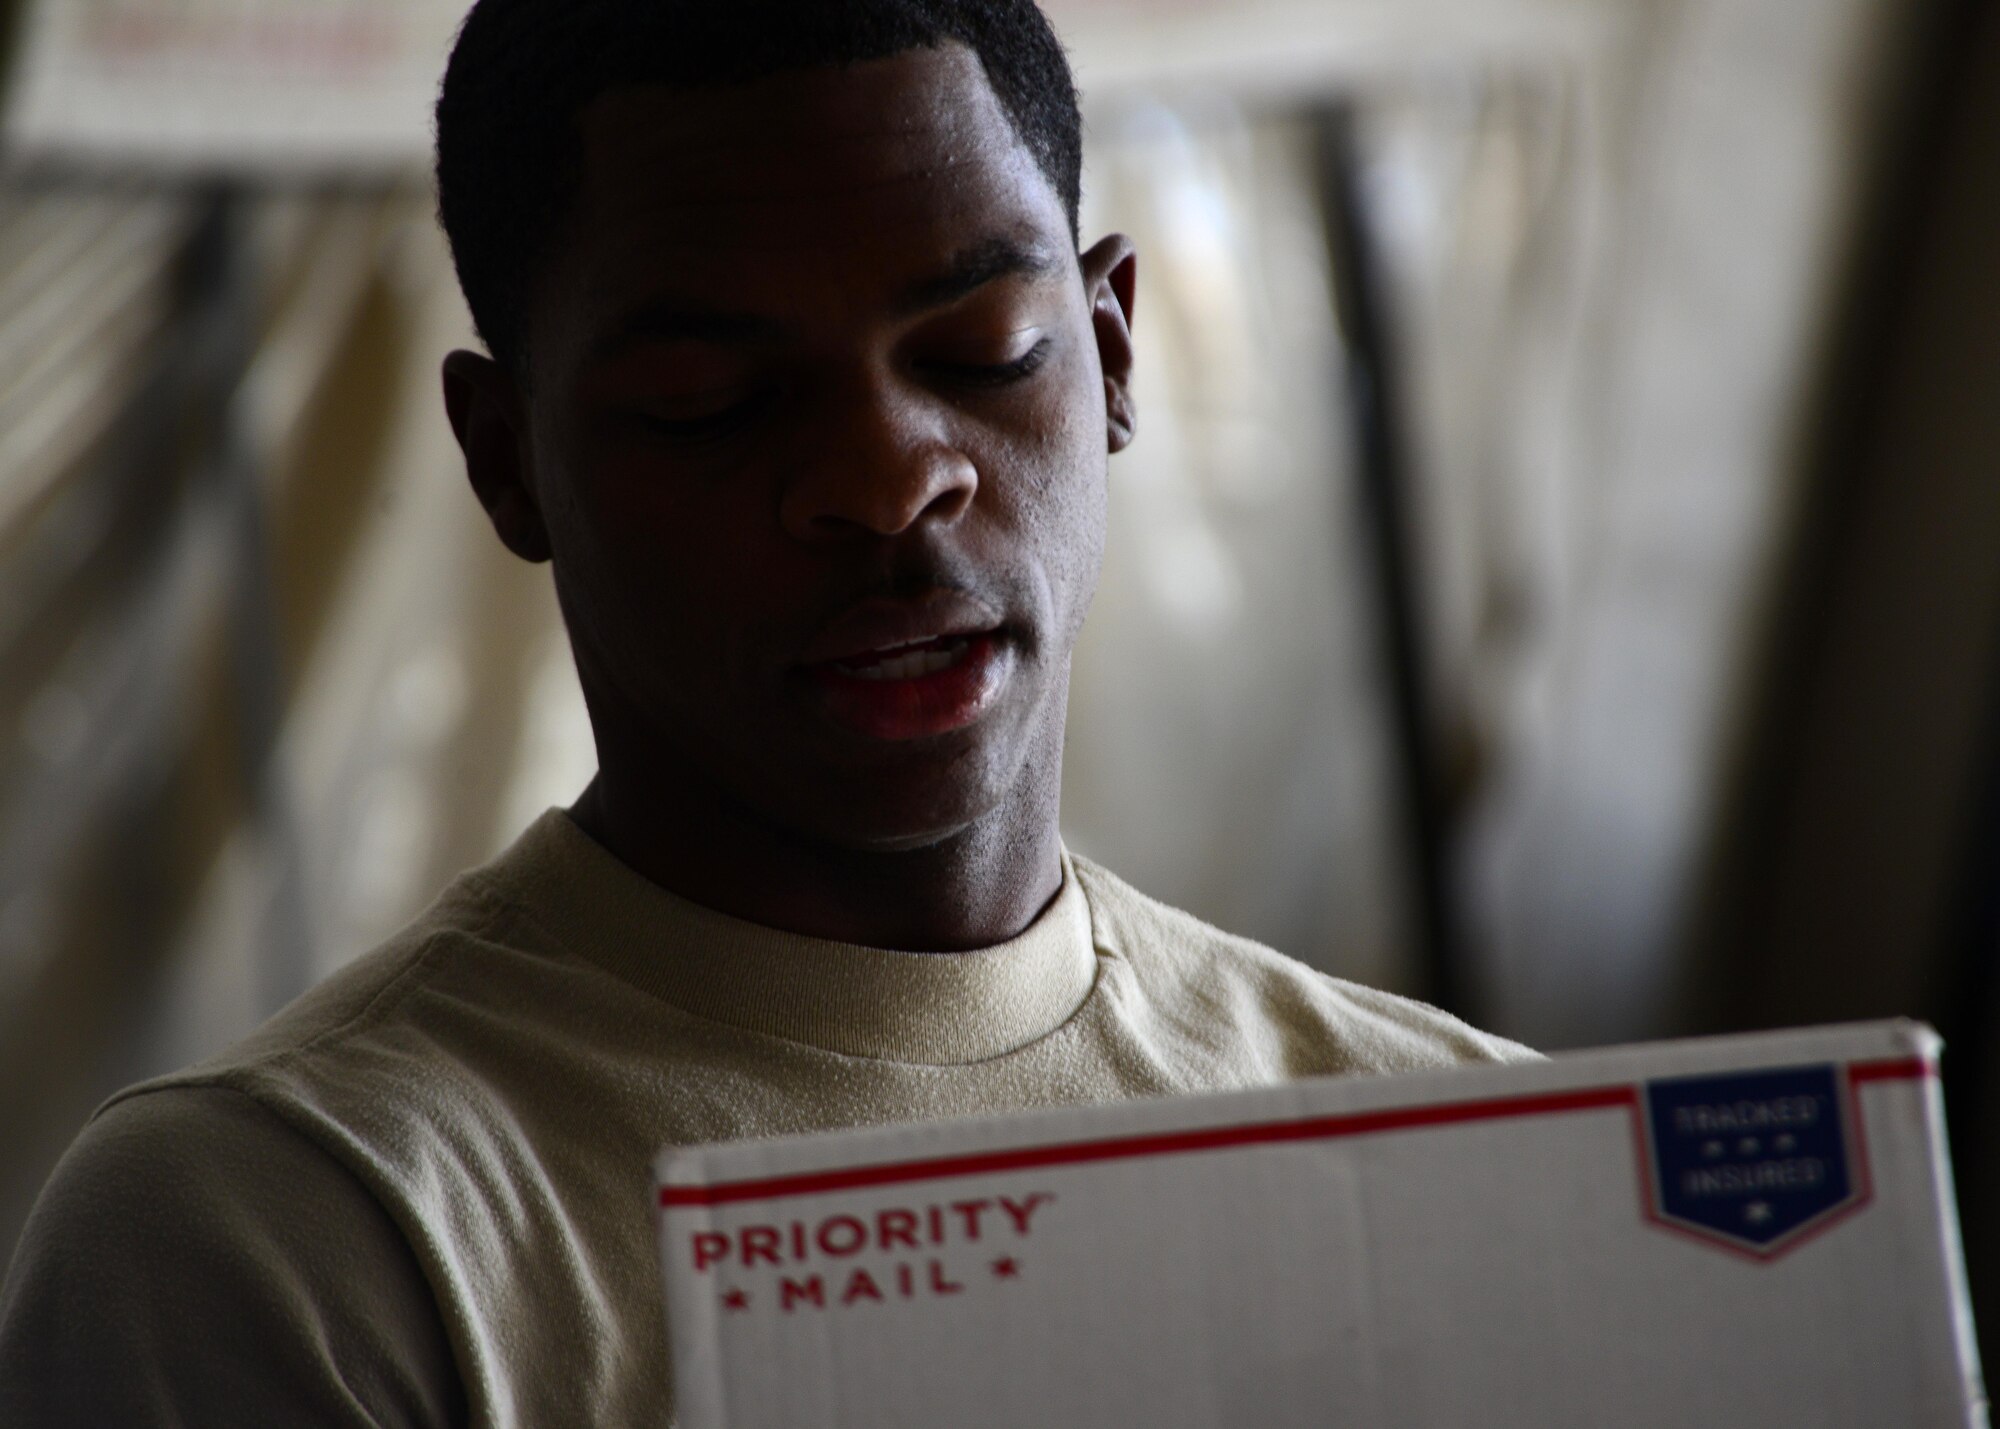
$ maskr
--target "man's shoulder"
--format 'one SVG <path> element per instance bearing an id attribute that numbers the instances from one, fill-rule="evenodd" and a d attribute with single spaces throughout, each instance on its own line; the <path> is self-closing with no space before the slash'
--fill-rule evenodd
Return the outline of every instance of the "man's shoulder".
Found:
<path id="1" fill-rule="evenodd" d="M 129 1102 L 145 1101 L 144 1118 L 158 1108 L 179 1107 L 178 1100 L 152 1100 L 151 1093 L 201 1089 L 242 1094 L 268 1107 L 270 1086 L 296 1079 L 316 1067 L 331 1068 L 353 1058 L 358 1044 L 364 1048 L 372 1035 L 404 1018 L 409 1000 L 420 994 L 438 951 L 439 933 L 425 917 L 381 945 L 338 968 L 241 1039 L 191 1065 L 124 1088 L 99 1109 L 97 1119 Z"/>
<path id="2" fill-rule="evenodd" d="M 1181 1029 L 1225 1028 L 1248 1043 L 1262 1060 L 1288 1077 L 1366 1072 L 1402 1072 L 1466 1064 L 1536 1060 L 1539 1055 L 1524 1046 L 1475 1029 L 1451 1014 L 1422 1002 L 1326 974 L 1252 939 L 1227 932 L 1140 891 L 1098 863 L 1072 855 L 1073 865 L 1088 902 L 1100 955 L 1126 965 L 1146 997 L 1151 1015 Z"/>
<path id="3" fill-rule="evenodd" d="M 20 1250 L 27 1259 L 40 1235 L 73 1244 L 77 1226 L 91 1227 L 90 1240 L 107 1253 L 103 1270 L 123 1266 L 117 1252 L 120 1238 L 139 1248 L 157 1241 L 191 1251 L 207 1237 L 236 1247 L 289 1225 L 309 1228 L 334 1206 L 374 1204 L 367 1192 L 339 1163 L 257 1098 L 217 1081 L 161 1081 L 129 1089 L 106 1104 L 87 1124 L 54 1170 Z"/>
<path id="4" fill-rule="evenodd" d="M 119 1099 L 95 1118 L 63 1158 L 21 1236 L 0 1304 L 0 1422 L 43 1423 L 318 1422 L 359 1400 L 382 1424 L 442 1422 L 458 1396 L 448 1345 L 423 1276 L 390 1216 L 342 1166 L 255 1100 L 219 1085 L 165 1086 Z"/>
<path id="5" fill-rule="evenodd" d="M 560 957 L 490 885 L 484 870 L 473 870 L 453 881 L 430 907 L 375 947 L 341 965 L 248 1034 L 219 1053 L 179 1071 L 126 1089 L 111 1103 L 165 1087 L 216 1086 L 244 1092 L 269 1104 L 271 1088 L 328 1075 L 350 1081 L 369 1077 L 367 1068 L 395 1046 L 411 1051 L 424 1044 L 438 1066 L 450 1062 L 448 1024 L 512 1000 L 532 1004 L 537 989 L 519 986 L 549 977 Z"/>
<path id="6" fill-rule="evenodd" d="M 380 945 L 340 967 L 243 1038 L 197 1063 L 126 1087 L 101 1105 L 71 1151 L 80 1179 L 70 1192 L 88 1205 L 99 1189 L 124 1185 L 118 1166 L 156 1164 L 165 1177 L 206 1164 L 216 1191 L 255 1184 L 242 1169 L 291 1157 L 333 1167 L 330 1177 L 389 1207 L 401 1203 L 409 1185 L 452 1171 L 458 1144 L 507 1121 L 493 1068 L 511 1036 L 534 1039 L 541 1025 L 524 1011 L 548 1002 L 556 961 L 509 935 L 504 914 L 485 905 L 482 891 L 462 878 L 422 915 Z"/>

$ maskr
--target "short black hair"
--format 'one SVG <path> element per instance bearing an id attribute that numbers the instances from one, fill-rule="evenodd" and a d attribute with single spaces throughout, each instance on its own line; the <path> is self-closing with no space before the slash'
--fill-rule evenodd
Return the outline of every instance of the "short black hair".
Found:
<path id="1" fill-rule="evenodd" d="M 1077 238 L 1081 180 L 1081 125 L 1073 76 L 1060 42 L 1034 0 L 478 0 L 462 25 L 442 83 L 436 114 L 438 210 L 476 327 L 496 359 L 524 372 L 524 322 L 527 297 L 580 183 L 581 158 L 575 118 L 596 96 L 615 88 L 649 85 L 689 88 L 745 82 L 787 70 L 853 64 L 956 41 L 975 52 L 1005 113 L 1067 210 L 1073 240 Z"/>

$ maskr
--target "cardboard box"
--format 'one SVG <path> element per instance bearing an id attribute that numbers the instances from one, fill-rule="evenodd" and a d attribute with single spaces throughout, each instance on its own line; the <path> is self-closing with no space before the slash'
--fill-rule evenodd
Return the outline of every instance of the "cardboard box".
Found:
<path id="1" fill-rule="evenodd" d="M 1240 1093 L 666 1151 L 658 1161 L 659 1219 L 681 1422 L 690 1429 L 840 1426 L 1407 1426 L 1411 1429 L 1798 1426 L 1820 1429 L 1958 1429 L 1987 1422 L 1956 1235 L 1932 1032 L 1899 1023 L 1619 1048 L 1508 1068 L 1320 1081 Z"/>

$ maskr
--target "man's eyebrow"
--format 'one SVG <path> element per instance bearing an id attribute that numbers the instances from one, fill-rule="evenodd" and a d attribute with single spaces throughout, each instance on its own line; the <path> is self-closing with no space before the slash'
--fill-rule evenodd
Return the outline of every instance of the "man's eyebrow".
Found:
<path id="1" fill-rule="evenodd" d="M 620 318 L 591 348 L 593 358 L 604 359 L 637 345 L 688 342 L 739 344 L 770 338 L 782 332 L 781 326 L 768 318 L 713 309 L 674 299 L 646 302 Z M 912 315 L 945 306 L 1000 278 L 1021 275 L 1044 278 L 1061 272 L 1066 265 L 1057 251 L 1043 244 L 995 235 L 960 250 L 942 271 L 908 288 L 895 301 L 898 314 Z"/>
<path id="2" fill-rule="evenodd" d="M 1043 278 L 1060 272 L 1066 266 L 1057 252 L 1044 244 L 997 236 L 980 241 L 958 252 L 943 271 L 910 287 L 895 304 L 901 314 L 910 315 L 945 306 L 999 278 L 1020 275 Z"/>
<path id="3" fill-rule="evenodd" d="M 774 336 L 779 326 L 767 318 L 712 309 L 672 299 L 647 302 L 624 315 L 591 347 L 593 357 L 606 358 L 635 345 L 692 342 L 740 344 Z"/>

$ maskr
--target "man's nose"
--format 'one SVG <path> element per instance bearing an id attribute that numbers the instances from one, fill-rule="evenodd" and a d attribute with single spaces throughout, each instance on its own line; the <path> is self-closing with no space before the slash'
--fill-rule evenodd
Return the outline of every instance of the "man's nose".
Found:
<path id="1" fill-rule="evenodd" d="M 972 460 L 953 440 L 948 414 L 924 395 L 883 383 L 827 395 L 824 419 L 800 435 L 803 439 L 781 500 L 781 520 L 788 533 L 801 540 L 828 541 L 866 535 L 894 537 L 925 521 L 948 524 L 962 517 L 972 506 L 980 478 Z"/>

